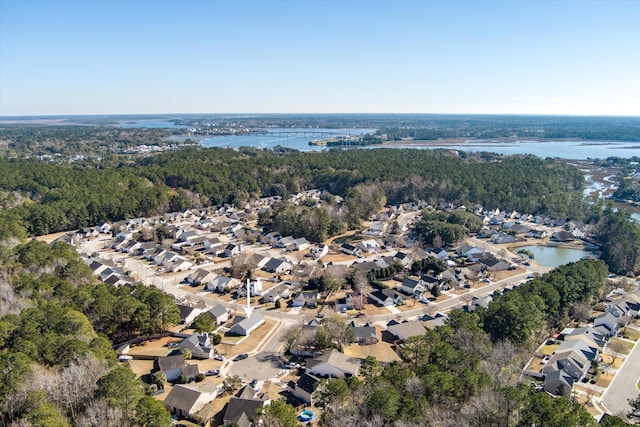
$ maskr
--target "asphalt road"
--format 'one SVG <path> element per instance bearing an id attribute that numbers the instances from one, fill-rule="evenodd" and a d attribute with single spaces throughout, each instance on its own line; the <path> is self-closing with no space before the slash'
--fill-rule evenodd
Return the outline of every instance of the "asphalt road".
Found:
<path id="1" fill-rule="evenodd" d="M 640 393 L 636 385 L 640 379 L 640 346 L 637 342 L 630 354 L 629 354 L 624 363 L 609 386 L 602 399 L 602 401 L 608 412 L 613 415 L 624 417 L 630 412 L 631 408 L 628 403 L 628 399 L 635 399 Z"/>

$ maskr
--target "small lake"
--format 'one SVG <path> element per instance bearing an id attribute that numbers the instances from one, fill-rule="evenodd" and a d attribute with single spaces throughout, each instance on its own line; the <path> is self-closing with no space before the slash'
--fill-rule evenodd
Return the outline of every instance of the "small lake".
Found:
<path id="1" fill-rule="evenodd" d="M 572 249 L 559 247 L 545 246 L 524 246 L 522 247 L 514 248 L 514 252 L 520 249 L 525 249 L 531 251 L 534 255 L 534 260 L 539 264 L 546 267 L 557 268 L 555 267 L 577 261 L 593 254 L 593 252 L 576 249 Z"/>

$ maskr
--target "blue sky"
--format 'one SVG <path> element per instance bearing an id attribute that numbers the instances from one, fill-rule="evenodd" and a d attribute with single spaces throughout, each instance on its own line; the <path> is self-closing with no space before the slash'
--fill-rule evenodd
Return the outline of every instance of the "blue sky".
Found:
<path id="1" fill-rule="evenodd" d="M 90 0 L 0 0 L 0 115 L 114 114 L 161 113 L 316 113 L 331 112 L 622 115 L 640 115 L 640 1 L 544 1 L 330 0 L 320 1 Z"/>

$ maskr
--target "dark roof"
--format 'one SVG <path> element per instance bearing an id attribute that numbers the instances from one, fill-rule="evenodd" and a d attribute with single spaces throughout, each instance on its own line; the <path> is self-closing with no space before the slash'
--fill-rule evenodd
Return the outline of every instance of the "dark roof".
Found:
<path id="1" fill-rule="evenodd" d="M 178 355 L 163 357 L 158 358 L 158 365 L 160 370 L 164 372 L 165 371 L 176 369 L 182 367 L 184 364 L 184 360 L 183 355 L 180 354 Z"/>
<path id="2" fill-rule="evenodd" d="M 182 320 L 184 320 L 192 313 L 195 308 L 190 306 L 187 306 L 179 304 L 177 305 L 180 311 L 180 316 Z"/>
<path id="3" fill-rule="evenodd" d="M 248 426 L 247 419 L 254 417 L 259 409 L 264 405 L 264 401 L 259 399 L 249 399 L 232 397 L 229 402 L 223 418 L 225 423 L 229 423 L 234 422 L 241 426 Z M 244 421 L 244 423 L 240 422 Z"/>
<path id="4" fill-rule="evenodd" d="M 298 387 L 305 391 L 309 393 L 313 392 L 315 388 L 315 385 L 321 380 L 315 376 L 310 374 L 304 373 L 296 383 Z"/>
<path id="5" fill-rule="evenodd" d="M 185 377 L 195 376 L 199 374 L 200 373 L 199 368 L 197 364 L 192 364 L 194 365 L 189 365 L 183 366 L 182 371 L 182 375 L 187 376 Z"/>

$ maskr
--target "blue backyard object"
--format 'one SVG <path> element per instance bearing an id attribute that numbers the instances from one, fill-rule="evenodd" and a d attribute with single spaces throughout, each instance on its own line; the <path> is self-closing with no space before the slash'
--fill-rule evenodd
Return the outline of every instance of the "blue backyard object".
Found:
<path id="1" fill-rule="evenodd" d="M 298 417 L 298 420 L 303 422 L 307 422 L 312 420 L 315 419 L 315 415 L 313 411 L 308 410 L 304 410 Z"/>

